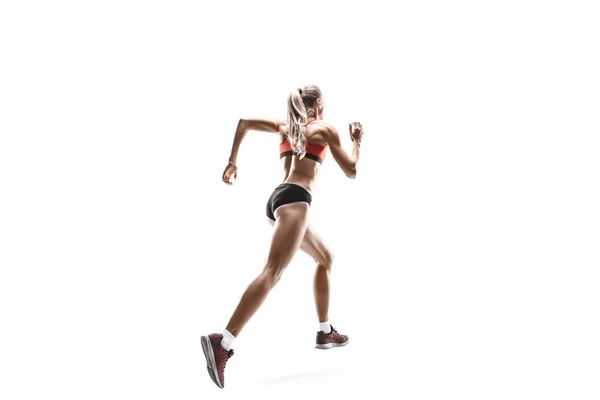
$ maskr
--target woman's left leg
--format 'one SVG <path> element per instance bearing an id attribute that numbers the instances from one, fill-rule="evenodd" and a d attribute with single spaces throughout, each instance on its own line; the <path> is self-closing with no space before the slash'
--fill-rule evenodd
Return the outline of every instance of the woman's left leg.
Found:
<path id="1" fill-rule="evenodd" d="M 215 333 L 201 337 L 201 343 L 207 362 L 207 369 L 211 379 L 221 388 L 225 387 L 224 370 L 228 359 L 233 355 L 232 344 L 236 337 L 250 319 L 260 307 L 274 286 L 300 246 L 308 221 L 308 212 L 309 204 L 305 202 L 295 202 L 278 207 L 275 213 L 277 219 L 267 260 L 262 272 L 250 284 L 241 298 L 226 327 L 223 334 Z"/>

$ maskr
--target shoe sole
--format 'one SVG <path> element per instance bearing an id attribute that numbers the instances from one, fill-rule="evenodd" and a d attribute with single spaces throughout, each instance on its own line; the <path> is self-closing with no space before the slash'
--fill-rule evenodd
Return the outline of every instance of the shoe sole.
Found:
<path id="1" fill-rule="evenodd" d="M 349 342 L 349 338 L 346 342 L 340 343 L 334 343 L 320 344 L 316 344 L 315 348 L 323 350 L 331 349 L 335 347 L 341 347 L 346 346 Z"/>
<path id="2" fill-rule="evenodd" d="M 201 343 L 204 355 L 206 359 L 207 365 L 207 369 L 210 376 L 213 381 L 219 388 L 223 388 L 222 384 L 221 384 L 216 366 L 215 357 L 214 359 L 214 354 L 210 340 L 208 337 L 202 336 L 201 339 Z"/>

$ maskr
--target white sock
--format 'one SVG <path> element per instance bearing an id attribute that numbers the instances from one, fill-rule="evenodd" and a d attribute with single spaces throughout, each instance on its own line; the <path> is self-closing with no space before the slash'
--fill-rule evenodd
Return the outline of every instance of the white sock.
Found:
<path id="1" fill-rule="evenodd" d="M 328 321 L 324 322 L 321 322 L 319 325 L 319 330 L 325 333 L 325 334 L 329 334 L 331 331 L 331 326 Z"/>
<path id="2" fill-rule="evenodd" d="M 232 347 L 236 339 L 228 330 L 224 329 L 222 333 L 223 337 L 221 343 L 222 347 L 227 351 L 229 351 Z"/>

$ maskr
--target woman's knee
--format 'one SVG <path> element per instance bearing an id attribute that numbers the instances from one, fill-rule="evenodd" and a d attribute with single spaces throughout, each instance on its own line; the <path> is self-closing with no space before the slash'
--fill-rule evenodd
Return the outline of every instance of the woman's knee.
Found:
<path id="1" fill-rule="evenodd" d="M 279 281 L 281 277 L 282 273 L 284 269 L 284 266 L 273 264 L 267 263 L 264 268 L 262 273 L 265 278 L 271 287 L 274 287 Z"/>
<path id="2" fill-rule="evenodd" d="M 331 270 L 332 265 L 334 260 L 334 256 L 333 253 L 328 250 L 323 254 L 322 259 L 318 262 L 320 267 L 327 269 L 328 271 Z"/>

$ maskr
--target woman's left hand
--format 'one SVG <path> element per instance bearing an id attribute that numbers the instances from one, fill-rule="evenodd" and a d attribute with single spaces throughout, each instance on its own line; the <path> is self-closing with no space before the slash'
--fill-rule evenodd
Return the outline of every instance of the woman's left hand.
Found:
<path id="1" fill-rule="evenodd" d="M 222 179 L 224 183 L 231 185 L 233 183 L 231 180 L 232 175 L 234 179 L 237 179 L 237 166 L 231 162 L 229 162 L 225 169 L 223 173 Z"/>

